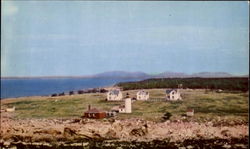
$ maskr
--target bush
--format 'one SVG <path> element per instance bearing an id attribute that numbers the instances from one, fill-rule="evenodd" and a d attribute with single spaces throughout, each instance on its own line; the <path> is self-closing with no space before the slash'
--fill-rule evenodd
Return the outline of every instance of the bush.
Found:
<path id="1" fill-rule="evenodd" d="M 73 95 L 74 93 L 74 91 L 70 91 L 69 94 L 69 95 Z"/>
<path id="2" fill-rule="evenodd" d="M 171 113 L 167 112 L 166 112 L 162 118 L 164 119 L 162 120 L 166 120 L 164 121 L 171 119 L 169 118 L 173 115 Z"/>
<path id="3" fill-rule="evenodd" d="M 55 93 L 50 96 L 53 97 L 57 96 L 57 94 Z"/>
<path id="4" fill-rule="evenodd" d="M 82 90 L 78 90 L 78 94 L 83 94 L 85 92 Z"/>

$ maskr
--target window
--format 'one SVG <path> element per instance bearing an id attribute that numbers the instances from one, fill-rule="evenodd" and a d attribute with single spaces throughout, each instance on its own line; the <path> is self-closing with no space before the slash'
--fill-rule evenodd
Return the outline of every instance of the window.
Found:
<path id="1" fill-rule="evenodd" d="M 171 97 L 174 98 L 174 96 Z"/>

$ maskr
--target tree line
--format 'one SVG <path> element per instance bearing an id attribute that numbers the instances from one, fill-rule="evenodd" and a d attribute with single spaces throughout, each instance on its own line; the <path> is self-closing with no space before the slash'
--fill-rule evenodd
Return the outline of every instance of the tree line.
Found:
<path id="1" fill-rule="evenodd" d="M 150 79 L 134 82 L 124 82 L 116 84 L 116 85 L 120 87 L 124 90 L 144 89 L 161 88 L 177 88 L 181 86 L 182 88 L 199 89 L 220 89 L 224 90 L 241 91 L 247 91 L 248 89 L 248 78 L 242 78 L 238 77 L 236 78 L 168 78 Z"/>

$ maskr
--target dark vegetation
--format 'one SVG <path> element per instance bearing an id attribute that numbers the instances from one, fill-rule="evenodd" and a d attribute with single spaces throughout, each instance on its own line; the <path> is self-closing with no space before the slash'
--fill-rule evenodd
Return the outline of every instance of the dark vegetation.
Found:
<path id="1" fill-rule="evenodd" d="M 69 94 L 69 95 L 73 95 L 74 93 L 74 91 L 70 91 Z"/>
<path id="2" fill-rule="evenodd" d="M 122 87 L 124 91 L 125 90 L 143 89 L 162 88 L 176 88 L 180 87 L 180 84 L 185 90 L 185 88 L 196 89 L 218 89 L 234 91 L 247 91 L 248 89 L 248 78 L 244 77 L 240 78 L 239 77 L 237 78 L 169 78 L 153 79 L 149 79 L 141 81 L 135 82 L 130 82 L 118 83 L 117 86 Z"/>
<path id="3" fill-rule="evenodd" d="M 164 121 L 169 120 L 172 115 L 170 112 L 166 112 L 163 116 L 164 117 L 162 117 Z"/>
<path id="4" fill-rule="evenodd" d="M 73 95 L 77 93 L 78 94 L 93 93 L 104 93 L 108 92 L 108 90 L 101 88 L 92 88 L 94 89 L 89 89 L 74 91 L 69 91 L 68 95 L 69 93 L 69 95 Z M 64 92 L 62 93 L 56 94 L 58 93 L 51 94 L 51 97 L 62 96 L 66 95 Z"/>
<path id="5" fill-rule="evenodd" d="M 184 140 L 181 142 L 171 142 L 169 138 L 168 138 L 161 140 L 154 140 L 146 142 L 142 141 L 120 141 L 114 140 L 112 141 L 99 139 L 89 139 L 81 138 L 74 140 L 74 142 L 78 142 L 82 144 L 83 145 L 71 145 L 71 142 L 70 142 L 63 144 L 54 143 L 50 146 L 44 145 L 35 145 L 31 143 L 24 144 L 20 142 L 12 142 L 10 146 L 14 148 L 23 149 L 56 149 L 87 149 L 91 148 L 100 149 L 115 149 L 119 148 L 128 149 L 135 149 L 139 148 L 146 149 L 165 149 L 188 148 L 188 146 L 191 148 L 210 148 L 217 149 L 222 148 L 235 148 L 239 149 L 244 148 L 248 148 L 248 140 L 247 136 L 242 138 L 222 139 L 206 139 L 202 138 L 196 139 L 190 139 Z M 0 144 L 0 149 L 1 147 L 5 148 L 4 144 Z M 83 143 L 88 143 L 85 147 Z M 225 143 L 227 146 L 225 147 Z"/>
<path id="6" fill-rule="evenodd" d="M 64 96 L 66 94 L 63 92 L 58 94 L 60 95 L 58 96 Z"/>

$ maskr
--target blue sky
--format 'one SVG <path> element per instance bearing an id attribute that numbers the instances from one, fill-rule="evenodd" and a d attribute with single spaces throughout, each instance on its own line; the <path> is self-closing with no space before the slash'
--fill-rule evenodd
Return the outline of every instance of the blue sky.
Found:
<path id="1" fill-rule="evenodd" d="M 171 1 L 167 2 L 161 1 L 125 1 L 121 2 L 115 1 L 95 1 L 91 2 L 85 1 L 75 1 L 71 2 L 67 1 L 2 1 L 2 37 L 1 60 L 1 70 L 2 76 L 71 76 L 88 75 L 108 71 L 118 70 L 131 71 L 142 71 L 148 73 L 158 73 L 166 71 L 192 73 L 205 71 L 216 72 L 227 72 L 239 75 L 244 74 L 248 74 L 249 49 L 248 45 L 249 43 L 249 25 L 248 2 L 176 2 Z"/>

